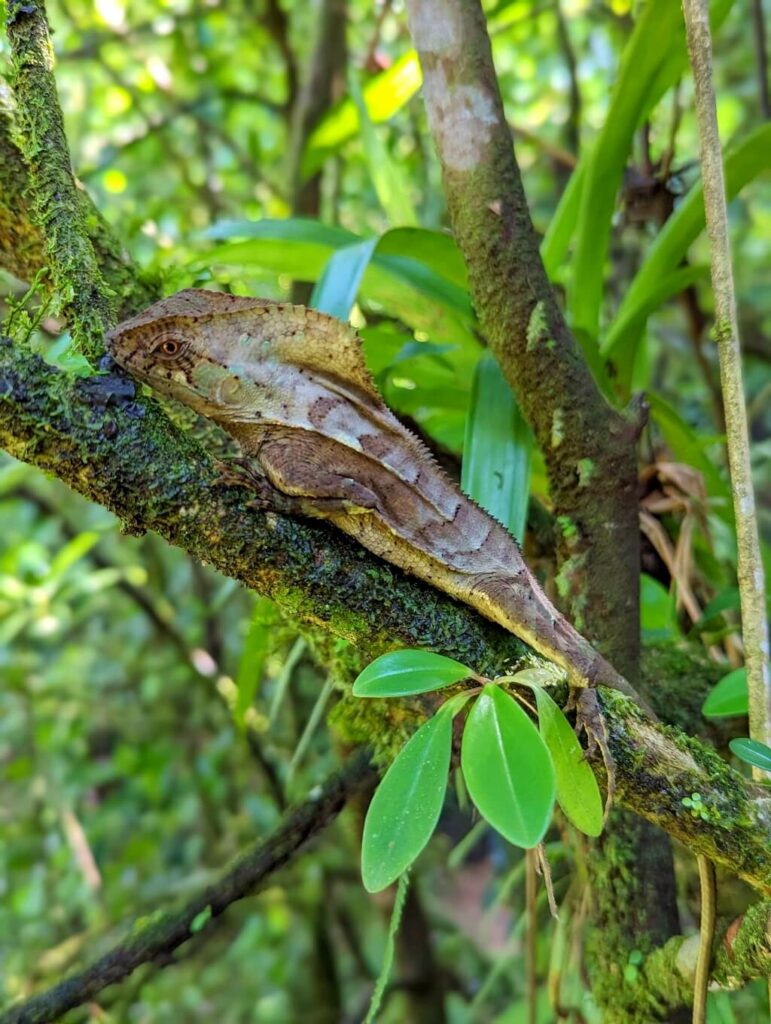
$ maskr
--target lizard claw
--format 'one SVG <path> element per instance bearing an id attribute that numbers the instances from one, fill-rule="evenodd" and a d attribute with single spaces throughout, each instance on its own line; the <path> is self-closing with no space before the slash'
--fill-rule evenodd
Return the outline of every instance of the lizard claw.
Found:
<path id="1" fill-rule="evenodd" d="M 607 792 L 604 810 L 604 822 L 606 823 L 615 797 L 616 787 L 616 771 L 615 762 L 609 748 L 607 726 L 600 707 L 596 691 L 592 688 L 582 688 L 576 697 L 572 691 L 568 708 L 575 707 L 577 712 L 576 723 L 576 733 L 585 732 L 587 739 L 587 748 L 584 754 L 585 759 L 589 761 L 599 750 L 606 770 L 607 780 Z"/>

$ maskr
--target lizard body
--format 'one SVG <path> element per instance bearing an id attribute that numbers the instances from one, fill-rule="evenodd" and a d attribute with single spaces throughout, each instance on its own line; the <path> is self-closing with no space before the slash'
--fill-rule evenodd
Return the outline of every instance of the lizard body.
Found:
<path id="1" fill-rule="evenodd" d="M 109 333 L 106 346 L 117 362 L 138 378 L 216 422 L 237 439 L 252 468 L 241 475 L 268 507 L 327 519 L 377 555 L 477 609 L 566 670 L 573 686 L 609 685 L 637 698 L 629 684 L 551 604 L 525 563 L 515 541 L 503 526 L 457 488 L 438 466 L 426 446 L 400 423 L 383 402 L 367 369 L 358 337 L 346 324 L 305 307 L 191 289 L 159 302 Z"/>

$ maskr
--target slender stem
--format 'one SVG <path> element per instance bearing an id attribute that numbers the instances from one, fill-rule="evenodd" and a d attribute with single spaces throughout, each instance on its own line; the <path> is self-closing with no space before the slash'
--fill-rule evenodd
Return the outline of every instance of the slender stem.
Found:
<path id="1" fill-rule="evenodd" d="M 765 607 L 765 589 L 750 459 L 749 436 L 743 382 L 722 157 L 717 121 L 712 71 L 712 48 L 707 0 L 683 0 L 688 46 L 695 84 L 696 111 L 699 131 L 706 221 L 710 244 L 717 338 L 738 548 L 738 574 L 749 697 L 750 736 L 762 742 L 771 743 L 771 678 L 769 674 L 769 638 Z"/>
<path id="2" fill-rule="evenodd" d="M 712 952 L 716 923 L 716 885 L 714 864 L 705 856 L 697 856 L 701 896 L 700 919 L 700 946 L 694 984 L 693 1024 L 705 1024 Z"/>
<path id="3" fill-rule="evenodd" d="M 526 984 L 527 1014 L 528 1024 L 536 1024 L 537 1018 L 538 983 L 537 972 L 537 854 L 535 850 L 528 849 L 525 854 L 526 860 L 526 870 L 525 874 L 526 886 Z"/>

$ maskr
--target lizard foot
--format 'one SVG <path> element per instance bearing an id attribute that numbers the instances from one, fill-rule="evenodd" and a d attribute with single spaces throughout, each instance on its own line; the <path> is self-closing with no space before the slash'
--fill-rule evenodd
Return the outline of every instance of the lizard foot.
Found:
<path id="1" fill-rule="evenodd" d="M 607 773 L 607 792 L 604 810 L 604 821 L 607 821 L 615 797 L 616 785 L 616 771 L 615 762 L 609 748 L 607 726 L 600 707 L 596 691 L 592 688 L 582 688 L 576 698 L 572 692 L 568 707 L 575 707 L 577 715 L 576 720 L 576 733 L 585 732 L 588 743 L 584 757 L 588 760 L 599 750 Z"/>

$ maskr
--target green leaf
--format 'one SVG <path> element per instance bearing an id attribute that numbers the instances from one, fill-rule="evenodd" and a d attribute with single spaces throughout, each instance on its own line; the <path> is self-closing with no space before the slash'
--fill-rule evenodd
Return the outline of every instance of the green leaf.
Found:
<path id="1" fill-rule="evenodd" d="M 361 697 L 399 697 L 437 690 L 474 675 L 471 669 L 454 660 L 432 652 L 418 649 L 403 649 L 382 655 L 369 664 L 358 676 L 353 687 L 353 695 Z"/>
<path id="2" fill-rule="evenodd" d="M 417 220 L 414 209 L 410 200 L 411 182 L 396 162 L 370 119 L 356 72 L 349 65 L 348 86 L 359 115 L 359 134 L 366 158 L 369 173 L 381 206 L 393 225 L 417 225 Z"/>
<path id="3" fill-rule="evenodd" d="M 246 711 L 252 706 L 260 681 L 269 644 L 271 630 L 278 619 L 278 612 L 274 602 L 267 598 L 259 598 L 255 604 L 239 662 L 236 678 L 237 695 L 233 712 L 235 721 L 240 728 L 244 728 Z"/>
<path id="4" fill-rule="evenodd" d="M 555 775 L 550 755 L 537 729 L 515 700 L 494 684 L 487 684 L 475 703 L 467 719 L 462 740 L 461 762 L 468 793 L 483 817 L 512 844 L 527 848 L 537 845 L 543 837 L 551 819 L 555 795 Z"/>
<path id="5" fill-rule="evenodd" d="M 748 690 L 745 666 L 730 672 L 721 679 L 709 693 L 703 705 L 702 710 L 703 715 L 709 718 L 729 717 L 748 714 Z"/>
<path id="6" fill-rule="evenodd" d="M 378 787 L 369 806 L 364 827 L 362 845 L 362 877 L 365 888 L 370 892 L 377 892 L 387 887 L 415 860 L 430 839 L 440 815 L 447 785 L 452 743 L 452 713 L 443 707 L 439 712 L 421 726 L 399 753 Z"/>
<path id="7" fill-rule="evenodd" d="M 648 640 L 662 640 L 671 639 L 678 635 L 675 600 L 674 596 L 658 581 L 644 573 L 640 576 L 640 598 L 642 631 Z"/>
<path id="8" fill-rule="evenodd" d="M 361 280 L 379 241 L 376 237 L 347 246 L 332 253 L 315 285 L 311 296 L 310 305 L 314 308 L 347 322 L 356 299 Z"/>
<path id="9" fill-rule="evenodd" d="M 497 362 L 493 358 L 487 357 L 479 361 L 475 371 L 470 410 L 468 415 L 462 467 L 462 489 L 477 501 L 521 542 L 524 536 L 529 493 L 530 461 L 533 442 L 532 433 Z"/>
<path id="10" fill-rule="evenodd" d="M 370 120 L 374 123 L 381 123 L 390 119 L 416 94 L 422 81 L 421 71 L 416 51 L 410 50 L 384 71 L 374 76 L 362 86 L 363 98 Z M 332 108 L 321 120 L 309 137 L 302 161 L 302 173 L 305 178 L 312 176 L 322 165 L 326 159 L 357 134 L 360 122 L 359 112 L 352 98 L 346 97 Z"/>
<path id="11" fill-rule="evenodd" d="M 392 315 L 442 341 L 458 344 L 468 351 L 479 352 L 470 299 L 466 288 L 458 283 L 460 257 L 453 243 L 437 232 L 413 228 L 397 229 L 382 236 L 360 282 L 362 296 L 384 307 Z M 337 249 L 365 241 L 358 235 L 301 218 L 290 218 L 285 220 L 225 221 L 206 232 L 208 238 L 246 236 L 244 241 L 232 241 L 209 250 L 193 262 L 192 267 L 219 263 L 244 270 L 252 267 L 289 275 L 296 280 L 315 281 L 321 274 L 328 259 Z M 416 255 L 403 256 L 405 250 Z"/>
<path id="12" fill-rule="evenodd" d="M 651 297 L 677 270 L 689 247 L 704 230 L 703 186 L 700 182 L 692 188 L 663 227 L 650 247 L 640 269 L 627 290 L 616 316 L 616 322 L 632 324 L 642 319 L 643 325 L 651 306 Z M 733 199 L 745 185 L 771 166 L 771 123 L 764 123 L 740 141 L 727 148 L 724 159 L 727 199 Z M 618 370 L 618 383 L 626 392 L 629 388 L 638 347 L 642 336 L 641 327 L 625 333 L 614 325 L 602 346 L 603 356 L 612 360 Z"/>
<path id="13" fill-rule="evenodd" d="M 535 690 L 538 711 L 540 732 L 551 755 L 556 777 L 556 798 L 565 815 L 577 829 L 590 836 L 597 836 L 602 832 L 604 818 L 603 805 L 597 781 L 586 759 L 573 729 L 561 710 L 544 689 L 538 686 Z"/>
<path id="14" fill-rule="evenodd" d="M 771 773 L 771 747 L 762 742 L 747 738 L 737 738 L 730 741 L 729 746 L 731 750 L 738 758 L 755 767 Z"/>
<path id="15" fill-rule="evenodd" d="M 89 531 L 79 534 L 63 546 L 52 560 L 47 576 L 51 579 L 56 579 L 64 574 L 70 568 L 79 561 L 98 543 L 100 536 L 97 532 Z"/>
<path id="16" fill-rule="evenodd" d="M 623 55 L 603 127 L 587 156 L 577 222 L 576 245 L 571 264 L 566 303 L 569 319 L 574 329 L 596 342 L 613 212 L 634 134 L 646 115 L 678 78 L 687 63 L 683 20 L 679 5 L 669 0 L 649 0 L 642 9 Z M 711 20 L 714 26 L 724 19 L 733 0 L 719 0 L 711 5 Z"/>

